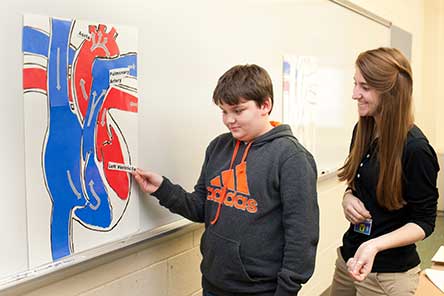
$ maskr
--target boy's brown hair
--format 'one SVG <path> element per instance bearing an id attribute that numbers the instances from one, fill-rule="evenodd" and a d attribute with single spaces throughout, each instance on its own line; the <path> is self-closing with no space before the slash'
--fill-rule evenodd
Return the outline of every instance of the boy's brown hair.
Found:
<path id="1" fill-rule="evenodd" d="M 213 93 L 213 102 L 217 105 L 224 103 L 231 105 L 239 104 L 241 99 L 250 100 L 254 100 L 259 108 L 269 97 L 273 105 L 273 88 L 271 79 L 266 70 L 259 66 L 254 64 L 247 64 L 245 65 L 236 65 L 223 74 L 219 79 L 216 87 Z"/>

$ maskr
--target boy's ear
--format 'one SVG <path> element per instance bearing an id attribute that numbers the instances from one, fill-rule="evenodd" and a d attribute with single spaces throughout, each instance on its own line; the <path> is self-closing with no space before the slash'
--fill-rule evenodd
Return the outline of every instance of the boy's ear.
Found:
<path id="1" fill-rule="evenodd" d="M 267 97 L 265 101 L 264 99 L 263 105 L 262 103 L 261 108 L 264 113 L 264 115 L 268 115 L 272 109 L 272 102 L 270 97 Z"/>

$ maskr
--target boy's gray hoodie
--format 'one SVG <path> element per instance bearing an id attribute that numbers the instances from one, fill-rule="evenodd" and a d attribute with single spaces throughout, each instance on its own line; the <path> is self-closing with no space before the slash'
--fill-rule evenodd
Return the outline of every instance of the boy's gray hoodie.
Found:
<path id="1" fill-rule="evenodd" d="M 234 139 L 230 133 L 221 135 L 212 141 L 207 149 L 200 176 L 193 193 L 188 193 L 181 186 L 172 184 L 166 177 L 158 190 L 152 194 L 160 200 L 160 204 L 193 221 L 205 223 L 205 231 L 202 237 L 200 246 L 203 257 L 201 265 L 203 289 L 216 295 L 295 295 L 313 273 L 319 233 L 319 215 L 316 190 L 317 176 L 315 163 L 312 156 L 294 137 L 288 125 L 278 125 L 264 135 L 258 137 L 252 142 L 251 147 Z"/>

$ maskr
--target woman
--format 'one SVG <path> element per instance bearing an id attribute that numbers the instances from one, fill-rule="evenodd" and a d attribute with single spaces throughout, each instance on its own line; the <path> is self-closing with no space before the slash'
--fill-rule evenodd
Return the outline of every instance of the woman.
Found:
<path id="1" fill-rule="evenodd" d="M 412 104 L 412 77 L 410 64 L 401 52 L 392 48 L 379 48 L 361 53 L 356 60 L 355 84 L 352 98 L 357 101 L 359 120 L 353 132 L 350 154 L 338 174 L 339 180 L 347 182 L 348 187 L 344 194 L 342 204 L 345 217 L 351 223 L 348 230 L 343 237 L 343 245 L 339 248 L 335 272 L 330 295 L 414 295 L 418 283 L 420 259 L 416 250 L 415 242 L 423 239 L 433 232 L 436 215 L 438 192 L 436 186 L 437 173 L 439 169 L 436 154 L 419 128 L 413 123 Z"/>

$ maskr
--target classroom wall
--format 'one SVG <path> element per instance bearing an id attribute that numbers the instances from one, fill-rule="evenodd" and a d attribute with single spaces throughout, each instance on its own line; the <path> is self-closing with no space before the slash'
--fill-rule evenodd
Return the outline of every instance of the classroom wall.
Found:
<path id="1" fill-rule="evenodd" d="M 444 0 L 431 0 L 425 2 L 425 15 L 424 38 L 426 46 L 424 49 L 424 73 L 423 77 L 424 85 L 424 90 L 423 94 L 435 111 L 435 147 L 440 153 L 444 152 L 444 135 L 443 131 L 444 123 L 444 117 L 440 111 L 444 109 L 444 102 L 442 92 L 442 84 L 444 81 L 444 57 L 443 53 L 444 45 Z"/>
<path id="2" fill-rule="evenodd" d="M 28 296 L 75 295 L 83 296 L 114 295 L 154 295 L 195 296 L 200 295 L 199 248 L 199 241 L 203 228 L 198 225 L 192 225 L 160 240 L 136 246 L 96 259 L 90 263 L 74 267 L 50 277 L 24 285 L 0 295 L 24 295 Z M 415 79 L 415 87 L 414 91 L 417 122 L 426 133 L 433 143 L 438 143 L 444 147 L 444 135 L 439 135 L 444 118 L 438 119 L 436 113 L 443 107 L 444 102 L 440 102 L 440 92 L 436 82 L 443 78 L 435 62 L 442 66 L 443 58 L 439 53 L 444 52 L 443 21 L 443 0 L 394 0 L 390 1 L 380 0 L 353 0 L 352 2 L 374 13 L 391 21 L 396 25 L 413 34 L 412 63 Z M 340 202 L 344 186 L 331 179 L 320 182 L 318 189 L 321 214 L 320 221 L 321 233 L 315 274 L 299 295 L 318 295 L 329 286 L 336 256 L 335 250 L 340 243 L 341 236 L 347 225 L 342 213 Z M 361 37 L 365 39 L 365 31 Z"/>
<path id="3" fill-rule="evenodd" d="M 444 110 L 444 103 L 442 93 L 442 87 L 440 87 L 444 81 L 444 56 L 442 53 L 444 48 L 444 0 L 432 0 L 425 3 L 425 15 L 424 40 L 427 45 L 424 49 L 424 76 L 423 74 L 424 89 L 423 96 L 428 100 L 428 104 L 434 107 L 432 112 L 435 118 L 434 123 L 435 139 L 434 146 L 439 153 L 438 155 L 441 168 L 441 171 L 438 177 L 438 185 L 440 197 L 438 204 L 438 210 L 444 211 L 444 135 L 443 131 L 444 121 L 444 116 L 442 116 L 440 110 Z"/>

